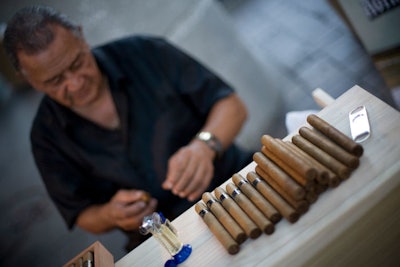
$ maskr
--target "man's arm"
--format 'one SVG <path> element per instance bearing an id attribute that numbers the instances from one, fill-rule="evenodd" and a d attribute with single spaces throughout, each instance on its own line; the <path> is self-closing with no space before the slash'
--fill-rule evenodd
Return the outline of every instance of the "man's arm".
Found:
<path id="1" fill-rule="evenodd" d="M 164 189 L 169 190 L 183 198 L 188 198 L 188 200 L 193 201 L 199 197 L 206 189 L 210 183 L 214 173 L 213 161 L 217 155 L 215 151 L 204 142 L 194 138 L 188 145 L 180 149 L 169 159 L 167 176 L 163 186 Z M 234 139 L 240 131 L 241 128 L 247 117 L 247 111 L 245 106 L 239 97 L 234 92 L 232 94 L 218 101 L 212 108 L 207 119 L 205 124 L 201 130 L 212 133 L 220 142 L 224 150 L 231 145 Z"/>

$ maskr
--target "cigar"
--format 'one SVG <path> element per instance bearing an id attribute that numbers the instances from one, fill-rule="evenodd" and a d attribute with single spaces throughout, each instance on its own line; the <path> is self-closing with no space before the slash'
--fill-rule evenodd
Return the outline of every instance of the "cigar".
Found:
<path id="1" fill-rule="evenodd" d="M 276 139 L 268 135 L 263 135 L 261 139 L 262 144 L 274 155 L 281 161 L 287 163 L 282 166 L 291 166 L 290 169 L 293 170 L 309 181 L 316 179 L 317 171 L 313 167 L 308 165 L 303 159 L 292 153 L 283 145 Z"/>
<path id="2" fill-rule="evenodd" d="M 305 213 L 308 209 L 309 208 L 309 204 L 308 202 L 304 200 L 304 198 L 297 200 L 295 199 L 276 183 L 276 181 L 266 173 L 263 169 L 256 165 L 255 169 L 256 173 L 268 184 L 282 197 L 294 208 L 301 214 Z"/>
<path id="3" fill-rule="evenodd" d="M 239 245 L 225 229 L 219 222 L 215 217 L 207 208 L 204 203 L 200 202 L 198 202 L 195 206 L 195 210 L 202 218 L 208 227 L 215 236 L 228 252 L 229 254 L 233 255 L 238 253 L 240 249 Z"/>
<path id="4" fill-rule="evenodd" d="M 235 184 L 250 200 L 254 204 L 271 222 L 275 224 L 281 220 L 282 216 L 274 206 L 266 199 L 252 186 L 248 182 L 245 178 L 238 173 L 237 173 L 232 176 L 232 179 Z"/>
<path id="5" fill-rule="evenodd" d="M 335 187 L 339 185 L 340 184 L 340 180 L 335 173 L 334 173 L 315 159 L 308 154 L 292 143 L 288 141 L 283 143 L 290 149 L 292 149 L 293 152 L 298 154 L 302 157 L 307 160 L 312 164 L 317 167 L 319 174 L 317 177 L 317 180 L 318 184 L 323 184 L 321 185 L 327 184 L 331 187 Z"/>
<path id="6" fill-rule="evenodd" d="M 299 130 L 300 135 L 316 146 L 330 155 L 345 165 L 349 167 L 354 169 L 359 166 L 359 158 L 353 154 L 348 152 L 326 137 L 321 134 L 317 133 L 316 131 L 306 127 L 301 127 Z"/>
<path id="7" fill-rule="evenodd" d="M 256 152 L 253 156 L 254 161 L 257 163 L 260 168 L 276 181 L 276 182 L 288 195 L 292 196 L 293 199 L 298 200 L 305 198 L 305 190 L 287 174 L 274 163 L 270 160 L 261 152 Z"/>
<path id="8" fill-rule="evenodd" d="M 147 204 L 149 203 L 151 198 L 151 194 L 147 192 L 143 192 L 145 193 L 142 195 L 140 200 L 146 203 Z"/>
<path id="9" fill-rule="evenodd" d="M 285 162 L 280 159 L 274 154 L 265 146 L 262 146 L 261 151 L 263 154 L 277 165 L 299 184 L 307 190 L 310 190 L 314 185 L 314 181 L 308 179 L 304 176 L 299 173 L 290 166 L 289 166 L 287 162 Z"/>
<path id="10" fill-rule="evenodd" d="M 354 141 L 343 133 L 316 115 L 312 114 L 307 117 L 307 122 L 316 129 L 323 133 L 323 134 L 342 147 L 347 151 L 359 157 L 363 154 L 363 147 L 359 144 Z"/>
<path id="11" fill-rule="evenodd" d="M 292 223 L 296 222 L 299 218 L 300 214 L 291 206 L 272 188 L 265 182 L 254 172 L 249 172 L 246 177 L 251 184 L 269 201 L 270 201 L 285 219 Z"/>
<path id="12" fill-rule="evenodd" d="M 93 263 L 94 256 L 92 251 L 88 251 L 84 256 L 83 261 L 83 266 L 86 267 L 93 267 L 94 265 L 94 261 Z"/>
<path id="13" fill-rule="evenodd" d="M 233 183 L 228 183 L 226 186 L 226 190 L 232 198 L 242 209 L 255 223 L 264 233 L 269 234 L 273 233 L 275 228 L 273 223 L 269 219 L 263 215 L 259 209 L 240 191 Z"/>
<path id="14" fill-rule="evenodd" d="M 336 174 L 343 180 L 348 178 L 350 176 L 351 170 L 346 166 L 340 162 L 308 141 L 300 135 L 296 135 L 292 137 L 292 142 L 301 149 L 307 153 Z"/>
<path id="15" fill-rule="evenodd" d="M 255 239 L 261 235 L 262 231 L 247 215 L 229 195 L 221 188 L 217 187 L 214 191 L 215 196 L 219 200 L 222 205 L 240 226 L 250 238 Z"/>
<path id="16" fill-rule="evenodd" d="M 231 216 L 222 206 L 219 202 L 219 201 L 214 198 L 211 193 L 207 192 L 205 192 L 202 196 L 203 201 L 211 211 L 217 219 L 225 228 L 237 243 L 240 244 L 244 242 L 247 238 L 247 236 L 243 229 L 241 228 Z"/>

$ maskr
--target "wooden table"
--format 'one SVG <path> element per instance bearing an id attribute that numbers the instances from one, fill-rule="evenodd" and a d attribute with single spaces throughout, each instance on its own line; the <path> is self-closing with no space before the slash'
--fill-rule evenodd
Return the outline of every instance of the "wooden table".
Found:
<path id="1" fill-rule="evenodd" d="M 341 131 L 350 136 L 348 112 L 359 105 L 366 105 L 371 129 L 371 137 L 363 143 L 364 151 L 359 166 L 346 181 L 342 182 L 338 187 L 324 192 L 303 216 L 293 225 L 284 219 L 276 225 L 275 232 L 271 235 L 263 235 L 254 240 L 249 239 L 242 244 L 240 252 L 232 257 L 227 252 L 212 234 L 195 210 L 193 206 L 172 222 L 177 229 L 181 240 L 192 245 L 193 251 L 189 258 L 179 266 L 349 266 L 398 266 L 400 262 L 400 113 L 358 86 L 354 86 L 335 101 L 317 114 Z M 140 266 L 162 266 L 170 257 L 157 241 L 152 237 L 117 262 L 115 267 Z M 254 162 L 239 172 L 244 176 L 255 168 Z"/>

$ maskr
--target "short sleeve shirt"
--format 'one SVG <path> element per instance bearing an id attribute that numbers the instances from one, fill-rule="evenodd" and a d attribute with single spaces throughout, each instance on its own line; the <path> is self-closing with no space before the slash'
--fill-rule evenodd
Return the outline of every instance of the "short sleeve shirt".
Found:
<path id="1" fill-rule="evenodd" d="M 202 127 L 213 104 L 219 100 L 233 93 L 233 89 L 213 73 L 192 58 L 163 39 L 149 36 L 132 36 L 97 47 L 92 50 L 101 71 L 107 76 L 110 88 L 121 122 L 121 128 L 114 130 L 106 129 L 83 118 L 46 96 L 42 100 L 34 120 L 31 132 L 32 151 L 37 165 L 50 196 L 71 229 L 79 213 L 89 206 L 106 202 L 120 189 L 138 189 L 147 191 L 159 201 L 158 210 L 173 218 L 193 204 L 186 201 L 161 188 L 167 172 L 168 158 L 181 147 L 187 145 Z M 210 188 L 219 185 L 251 161 L 251 154 L 243 152 L 233 144 L 215 164 L 215 176 Z"/>

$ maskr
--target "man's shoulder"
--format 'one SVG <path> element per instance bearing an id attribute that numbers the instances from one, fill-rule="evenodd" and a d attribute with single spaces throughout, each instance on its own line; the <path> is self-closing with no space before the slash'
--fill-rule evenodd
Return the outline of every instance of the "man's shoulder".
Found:
<path id="1" fill-rule="evenodd" d="M 116 39 L 110 41 L 102 45 L 96 47 L 93 49 L 106 49 L 114 47 L 117 48 L 128 46 L 132 48 L 135 47 L 139 47 L 137 48 L 156 45 L 160 43 L 166 42 L 165 41 L 164 37 L 153 35 L 142 35 L 136 34 L 138 35 L 134 35 L 126 36 Z"/>

